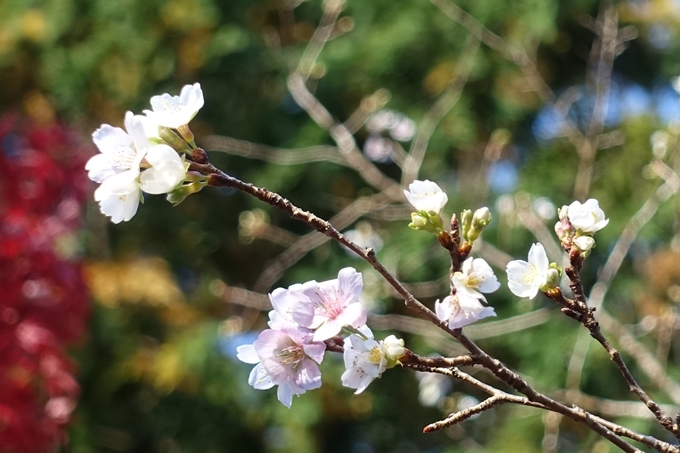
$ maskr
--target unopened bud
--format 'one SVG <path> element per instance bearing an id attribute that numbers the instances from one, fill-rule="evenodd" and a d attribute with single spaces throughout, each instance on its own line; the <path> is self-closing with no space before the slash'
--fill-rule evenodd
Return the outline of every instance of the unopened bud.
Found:
<path id="1" fill-rule="evenodd" d="M 546 283 L 542 288 L 541 286 L 541 291 L 547 291 L 554 288 L 558 287 L 561 276 L 562 269 L 555 264 L 557 263 L 551 263 L 547 274 Z"/>
<path id="2" fill-rule="evenodd" d="M 475 241 L 492 220 L 492 215 L 487 207 L 483 207 L 475 211 L 474 215 L 472 217 L 471 224 L 470 228 L 467 233 L 468 234 L 463 236 L 471 243 Z"/>
<path id="3" fill-rule="evenodd" d="M 595 241 L 593 237 L 586 235 L 582 235 L 584 236 L 579 236 L 573 239 L 573 244 L 582 252 L 589 252 L 596 246 Z"/>
<path id="4" fill-rule="evenodd" d="M 207 183 L 202 175 L 188 173 L 185 181 L 169 192 L 166 198 L 171 203 L 176 206 L 186 199 L 191 194 L 199 192 Z"/>
<path id="5" fill-rule="evenodd" d="M 398 361 L 406 352 L 404 345 L 404 340 L 396 338 L 394 335 L 390 335 L 382 341 L 384 353 L 387 360 L 387 368 L 391 368 L 395 366 L 398 362 Z"/>
<path id="6" fill-rule="evenodd" d="M 460 229 L 462 237 L 466 240 L 468 240 L 468 235 L 470 230 L 472 226 L 472 222 L 473 218 L 472 211 L 468 209 L 466 209 L 461 212 L 460 221 Z"/>
<path id="7" fill-rule="evenodd" d="M 424 211 L 413 212 L 411 215 L 412 222 L 408 226 L 415 230 L 422 230 L 438 235 L 443 231 L 443 220 L 439 214 L 432 211 Z"/>
<path id="8" fill-rule="evenodd" d="M 195 148 L 194 136 L 193 132 L 190 129 L 188 124 L 187 124 L 180 126 L 177 130 L 183 139 L 188 143 L 191 148 Z"/>
<path id="9" fill-rule="evenodd" d="M 187 142 L 173 130 L 169 128 L 160 126 L 158 129 L 159 136 L 163 141 L 169 145 L 179 153 L 191 151 Z"/>

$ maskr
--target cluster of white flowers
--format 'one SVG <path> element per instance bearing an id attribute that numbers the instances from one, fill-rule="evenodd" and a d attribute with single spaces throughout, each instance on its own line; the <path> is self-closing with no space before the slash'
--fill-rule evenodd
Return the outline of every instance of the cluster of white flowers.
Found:
<path id="1" fill-rule="evenodd" d="M 558 210 L 559 220 L 555 226 L 555 231 L 562 243 L 568 247 L 572 244 L 576 246 L 580 251 L 587 254 L 595 245 L 593 235 L 607 225 L 609 221 L 600 207 L 598 201 L 594 199 L 590 199 L 583 203 L 575 201 L 568 206 L 564 206 Z"/>
<path id="2" fill-rule="evenodd" d="M 564 246 L 569 247 L 573 244 L 585 257 L 595 245 L 594 234 L 606 226 L 609 222 L 596 199 L 589 199 L 583 204 L 577 201 L 558 209 L 559 220 L 555 226 L 555 232 Z M 541 291 L 546 291 L 556 286 L 561 272 L 555 263 L 549 263 L 543 244 L 535 243 L 530 249 L 527 261 L 519 260 L 511 261 L 507 266 L 508 286 L 515 295 L 532 299 Z"/>
<path id="3" fill-rule="evenodd" d="M 484 259 L 470 257 L 463 262 L 462 270 L 454 274 L 450 280 L 455 293 L 435 302 L 435 311 L 439 319 L 447 323 L 450 329 L 454 329 L 463 327 L 486 317 L 495 316 L 495 312 L 493 308 L 485 306 L 486 300 L 482 293 L 490 293 L 495 291 L 501 286 L 491 268 Z M 409 185 L 409 189 L 404 191 L 405 197 L 416 210 L 411 216 L 412 220 L 410 227 L 417 230 L 424 230 L 438 235 L 445 234 L 440 213 L 448 200 L 446 193 L 435 183 L 428 180 L 422 181 L 417 180 Z M 468 209 L 461 214 L 463 236 L 476 239 L 491 220 L 491 215 L 488 208 L 480 208 L 474 214 Z"/>
<path id="4" fill-rule="evenodd" d="M 451 329 L 460 328 L 487 317 L 496 316 L 494 309 L 483 304 L 486 300 L 482 293 L 492 293 L 501 286 L 489 265 L 483 258 L 470 258 L 463 262 L 462 271 L 455 272 L 451 279 L 452 286 L 456 289 L 455 294 L 435 303 L 435 311 L 439 319 L 446 322 Z"/>
<path id="5" fill-rule="evenodd" d="M 90 158 L 85 167 L 91 180 L 101 184 L 94 194 L 96 200 L 100 205 L 101 212 L 110 217 L 113 223 L 130 220 L 136 213 L 143 193 L 158 194 L 169 193 L 186 179 L 188 165 L 175 149 L 163 140 L 159 131 L 163 128 L 176 129 L 184 128 L 203 105 L 203 96 L 200 85 L 196 84 L 184 86 L 179 97 L 165 94 L 151 98 L 152 110 L 145 110 L 146 117 L 127 112 L 125 118 L 125 130 L 105 124 L 93 133 L 93 141 L 101 153 Z"/>
<path id="6" fill-rule="evenodd" d="M 249 384 L 255 388 L 264 390 L 278 385 L 278 400 L 287 407 L 291 407 L 293 395 L 299 395 L 321 386 L 321 373 L 319 369 L 326 347 L 325 342 L 345 332 L 351 333 L 344 341 L 344 358 L 347 370 L 342 377 L 343 385 L 361 392 L 387 369 L 393 367 L 405 352 L 403 340 L 398 340 L 392 336 L 383 341 L 377 341 L 366 325 L 367 312 L 358 300 L 363 288 L 362 275 L 350 267 L 340 270 L 337 279 L 321 282 L 312 281 L 274 290 L 270 295 L 273 310 L 269 314 L 269 329 L 262 332 L 253 344 L 239 346 L 237 357 L 244 362 L 256 364 L 249 377 Z"/>

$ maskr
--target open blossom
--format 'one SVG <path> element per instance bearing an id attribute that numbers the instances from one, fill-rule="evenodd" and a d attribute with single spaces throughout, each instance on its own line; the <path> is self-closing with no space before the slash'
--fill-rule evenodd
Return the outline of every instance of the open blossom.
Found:
<path id="1" fill-rule="evenodd" d="M 176 129 L 189 123 L 204 104 L 203 93 L 198 82 L 193 85 L 184 85 L 179 96 L 172 96 L 166 93 L 157 96 L 153 96 L 150 101 L 153 110 L 145 110 L 144 113 L 153 121 L 160 126 Z"/>
<path id="2" fill-rule="evenodd" d="M 452 296 L 448 296 L 441 301 L 437 300 L 435 303 L 435 312 L 438 318 L 447 323 L 450 329 L 457 329 L 473 323 L 481 319 L 492 316 L 496 316 L 494 309 L 483 305 L 480 299 L 469 294 L 468 292 L 463 291 Z"/>
<path id="3" fill-rule="evenodd" d="M 324 343 L 311 341 L 311 333 L 306 333 L 298 329 L 287 327 L 280 330 L 268 329 L 263 331 L 253 344 L 238 346 L 237 351 L 237 356 L 241 361 L 255 365 L 249 376 L 248 383 L 256 389 L 265 390 L 278 385 L 277 396 L 281 403 L 290 408 L 293 396 L 303 394 L 308 390 L 319 388 L 321 384 L 321 373 L 318 366 L 322 361 L 326 347 Z"/>
<path id="4" fill-rule="evenodd" d="M 110 218 L 113 223 L 119 223 L 122 221 L 128 221 L 136 214 L 141 198 L 141 191 L 138 179 L 138 172 L 131 170 L 125 172 L 106 179 L 94 193 L 94 199 L 99 203 L 101 212 Z"/>
<path id="5" fill-rule="evenodd" d="M 167 193 L 184 180 L 186 173 L 186 166 L 177 153 L 168 145 L 152 143 L 149 139 L 149 135 L 153 129 L 146 117 L 127 112 L 125 119 L 126 133 L 123 129 L 104 124 L 93 133 L 93 140 L 101 152 L 88 160 L 85 167 L 91 180 L 102 184 L 95 192 L 95 200 L 99 202 L 101 211 L 115 223 L 129 220 L 136 214 L 141 197 L 141 191 L 153 194 Z"/>
<path id="6" fill-rule="evenodd" d="M 145 156 L 150 143 L 145 132 L 145 124 L 146 118 L 135 115 L 131 112 L 127 112 L 125 118 L 125 125 L 127 132 L 120 128 L 104 124 L 92 134 L 93 140 L 100 152 L 88 160 L 85 167 L 91 180 L 100 183 L 112 176 L 128 171 L 139 173 L 141 163 Z"/>
<path id="7" fill-rule="evenodd" d="M 422 181 L 417 180 L 409 185 L 409 190 L 404 190 L 404 194 L 411 205 L 418 211 L 434 212 L 439 214 L 448 200 L 447 196 L 437 184 L 428 180 Z"/>
<path id="8" fill-rule="evenodd" d="M 457 294 L 466 294 L 471 297 L 486 301 L 485 297 L 480 293 L 490 293 L 495 291 L 501 286 L 491 268 L 485 260 L 481 258 L 474 258 L 470 257 L 464 261 L 461 271 L 455 272 L 452 278 L 452 283 L 456 290 Z"/>
<path id="9" fill-rule="evenodd" d="M 313 341 L 324 341 L 338 334 L 344 326 L 350 326 L 354 328 L 358 328 L 366 323 L 367 315 L 365 308 L 358 300 L 363 288 L 362 276 L 353 268 L 349 267 L 340 270 L 337 279 L 321 282 L 311 281 L 303 284 L 302 292 L 307 299 L 302 300 L 295 304 L 292 310 L 292 318 L 301 326 L 314 330 Z"/>
<path id="10" fill-rule="evenodd" d="M 548 281 L 549 263 L 544 247 L 539 243 L 534 243 L 529 252 L 528 261 L 519 260 L 511 261 L 507 266 L 508 285 L 510 290 L 518 297 L 526 297 L 533 299 L 537 294 L 540 289 L 546 285 Z"/>
<path id="11" fill-rule="evenodd" d="M 600 209 L 598 201 L 594 199 L 589 199 L 583 204 L 577 201 L 575 201 L 568 206 L 567 216 L 572 226 L 584 233 L 594 233 L 602 229 L 608 224 L 609 220 L 605 218 L 604 212 Z"/>
<path id="12" fill-rule="evenodd" d="M 381 341 L 374 340 L 371 330 L 366 326 L 362 326 L 359 330 L 365 338 L 354 333 L 345 339 L 343 357 L 346 370 L 341 377 L 343 385 L 356 390 L 355 395 L 363 392 L 373 380 L 379 377 L 389 367 L 393 366 L 396 362 L 405 352 L 403 340 L 392 335 Z"/>
<path id="13" fill-rule="evenodd" d="M 285 327 L 299 327 L 293 316 L 293 311 L 297 304 L 310 304 L 308 297 L 302 292 L 303 284 L 294 284 L 287 289 L 283 288 L 278 288 L 268 295 L 273 308 L 269 313 L 270 320 L 268 324 L 271 329 L 281 330 Z"/>

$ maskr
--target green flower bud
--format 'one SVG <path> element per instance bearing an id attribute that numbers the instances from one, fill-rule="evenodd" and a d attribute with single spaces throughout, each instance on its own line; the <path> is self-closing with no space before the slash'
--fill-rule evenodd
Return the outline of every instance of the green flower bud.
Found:
<path id="1" fill-rule="evenodd" d="M 162 140 L 169 145 L 179 153 L 186 152 L 190 151 L 190 147 L 186 141 L 172 129 L 166 127 L 160 126 L 158 129 L 159 135 Z"/>
<path id="2" fill-rule="evenodd" d="M 207 183 L 205 179 L 202 175 L 188 173 L 187 175 L 187 179 L 169 192 L 166 198 L 171 203 L 176 206 L 186 199 L 191 194 L 199 192 Z"/>

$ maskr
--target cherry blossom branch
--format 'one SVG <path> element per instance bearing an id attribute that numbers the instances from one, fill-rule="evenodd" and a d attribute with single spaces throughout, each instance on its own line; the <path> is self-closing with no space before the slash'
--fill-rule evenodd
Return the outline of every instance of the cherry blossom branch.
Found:
<path id="1" fill-rule="evenodd" d="M 459 370 L 456 366 L 470 366 L 476 364 L 477 358 L 473 355 L 464 355 L 450 359 L 426 357 L 421 357 L 409 351 L 401 361 L 403 367 L 425 372 L 432 372 L 447 375 L 468 383 L 490 395 L 492 397 L 479 404 L 454 413 L 445 419 L 431 424 L 424 428 L 424 432 L 431 432 L 445 428 L 491 408 L 499 404 L 510 403 L 533 407 L 550 411 L 554 411 L 559 414 L 568 415 L 560 411 L 543 404 L 533 401 L 529 398 L 509 394 L 485 383 Z M 563 406 L 574 414 L 586 418 L 590 421 L 598 423 L 614 434 L 632 439 L 663 453 L 676 453 L 680 451 L 677 447 L 650 436 L 646 436 L 591 414 L 578 407 L 570 408 Z M 622 441 L 620 447 L 625 451 L 641 451 Z"/>
<path id="2" fill-rule="evenodd" d="M 597 421 L 589 414 L 578 407 L 570 408 L 536 391 L 519 375 L 482 350 L 459 329 L 449 329 L 447 325 L 438 319 L 436 315 L 413 296 L 377 259 L 373 250 L 369 248 L 365 249 L 350 241 L 328 222 L 312 214 L 297 207 L 284 198 L 277 194 L 241 181 L 226 174 L 209 163 L 205 158 L 203 163 L 191 162 L 190 169 L 207 175 L 208 184 L 217 187 L 229 187 L 246 193 L 266 203 L 283 210 L 293 218 L 303 222 L 340 243 L 371 264 L 402 297 L 407 307 L 414 310 L 457 339 L 481 365 L 491 371 L 495 376 L 508 385 L 526 396 L 529 401 L 563 414 L 576 421 L 582 423 L 626 452 L 636 452 L 640 451 L 624 441 L 611 430 Z"/>
<path id="3" fill-rule="evenodd" d="M 648 167 L 665 180 L 654 192 L 637 212 L 630 218 L 616 242 L 590 293 L 589 300 L 589 306 L 598 309 L 598 318 L 600 323 L 605 330 L 615 334 L 621 349 L 631 355 L 640 366 L 640 370 L 660 389 L 664 391 L 676 404 L 680 404 L 680 386 L 668 376 L 662 364 L 641 344 L 613 317 L 602 306 L 606 295 L 613 279 L 617 275 L 624 258 L 643 227 L 654 217 L 661 205 L 680 190 L 680 177 L 669 167 L 660 160 L 653 160 Z M 580 336 L 574 348 L 574 352 L 570 361 L 567 382 L 567 388 L 575 388 L 580 381 L 580 376 L 588 345 L 586 338 Z"/>
<path id="4" fill-rule="evenodd" d="M 564 270 L 569 279 L 571 288 L 576 300 L 571 300 L 564 297 L 558 288 L 545 294 L 566 307 L 563 312 L 584 325 L 592 337 L 600 343 L 616 365 L 631 391 L 645 404 L 662 426 L 680 440 L 680 428 L 676 422 L 662 410 L 662 409 L 640 386 L 630 371 L 618 350 L 614 348 L 601 331 L 599 324 L 594 316 L 595 309 L 588 307 L 579 272 L 583 262 L 579 251 L 574 248 L 570 254 L 571 266 Z"/>

